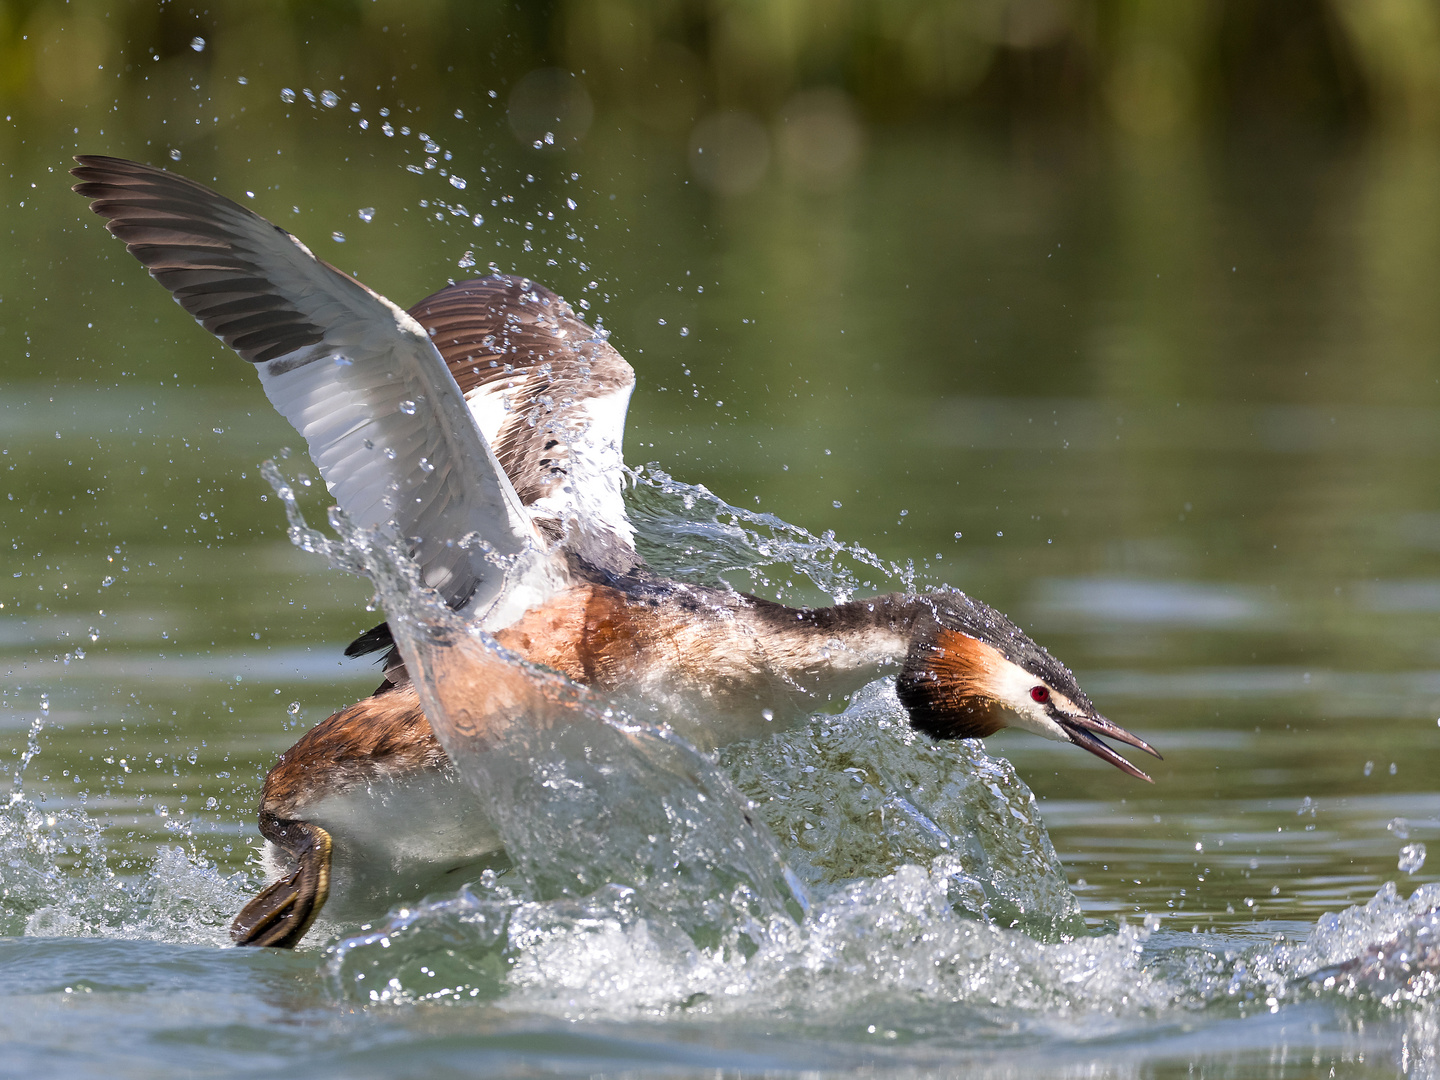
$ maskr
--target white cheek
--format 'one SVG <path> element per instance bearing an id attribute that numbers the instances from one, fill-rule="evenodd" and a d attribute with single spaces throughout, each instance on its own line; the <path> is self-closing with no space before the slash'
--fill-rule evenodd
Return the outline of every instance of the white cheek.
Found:
<path id="1" fill-rule="evenodd" d="M 1043 708 L 1029 701 L 1026 707 L 1012 710 L 1017 718 L 1012 725 L 1049 739 L 1057 741 L 1070 742 L 1070 738 L 1061 727 L 1050 718 Z"/>
<path id="2" fill-rule="evenodd" d="M 1017 667 L 1010 667 L 1003 672 L 999 681 L 1002 701 L 1014 718 L 1010 725 L 1055 741 L 1070 742 L 1069 736 L 1048 714 L 1043 706 L 1033 701 L 1030 696 L 1030 691 L 1036 684 L 1034 677 Z"/>

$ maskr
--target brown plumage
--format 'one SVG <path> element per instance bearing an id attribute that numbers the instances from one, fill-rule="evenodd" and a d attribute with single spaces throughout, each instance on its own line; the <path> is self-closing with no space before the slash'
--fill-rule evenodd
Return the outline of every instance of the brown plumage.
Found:
<path id="1" fill-rule="evenodd" d="M 449 763 L 420 707 L 415 687 L 407 681 L 402 685 L 390 685 L 375 695 L 335 713 L 310 730 L 277 760 L 265 779 L 261 796 L 261 811 L 282 819 L 293 818 L 314 797 L 318 780 L 328 791 L 337 792 L 356 785 L 372 783 L 383 776 L 444 767 Z"/>
<path id="2" fill-rule="evenodd" d="M 992 645 L 937 624 L 913 643 L 909 660 L 897 683 L 897 695 L 908 710 L 913 725 L 935 738 L 985 738 L 1006 727 L 1004 707 L 996 687 L 1005 659 Z"/>
<path id="3" fill-rule="evenodd" d="M 555 670 L 579 684 L 610 693 L 638 684 L 688 697 L 712 709 L 760 711 L 787 703 L 808 710 L 820 692 L 820 676 L 830 676 L 845 652 L 854 653 L 855 668 L 869 672 L 866 658 L 845 642 L 865 626 L 902 641 L 923 603 L 899 594 L 822 609 L 795 609 L 728 590 L 683 585 L 654 578 L 630 577 L 617 586 L 582 582 L 494 635 L 497 644 L 527 660 Z M 447 767 L 448 760 L 424 714 L 405 665 L 394 664 L 376 694 L 325 719 L 282 755 L 263 782 L 261 811 L 290 819 L 315 797 L 319 778 L 328 794 L 410 772 Z M 446 677 L 479 682 L 460 661 Z"/>

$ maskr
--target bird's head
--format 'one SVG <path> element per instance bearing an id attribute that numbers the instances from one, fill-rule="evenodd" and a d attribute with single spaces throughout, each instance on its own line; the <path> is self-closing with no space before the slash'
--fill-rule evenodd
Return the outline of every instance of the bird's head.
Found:
<path id="1" fill-rule="evenodd" d="M 937 739 L 983 738 L 1005 727 L 1021 728 L 1050 739 L 1075 744 L 1133 776 L 1148 782 L 1151 778 L 1102 742 L 1102 736 L 1137 748 L 1158 758 L 1162 756 L 1144 741 L 1099 714 L 1068 669 L 999 612 L 957 590 L 929 595 L 917 619 L 911 647 L 896 686 L 914 727 Z"/>

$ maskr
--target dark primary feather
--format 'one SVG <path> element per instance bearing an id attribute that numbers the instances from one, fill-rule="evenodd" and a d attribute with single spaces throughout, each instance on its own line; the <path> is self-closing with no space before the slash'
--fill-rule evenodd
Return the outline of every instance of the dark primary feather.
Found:
<path id="1" fill-rule="evenodd" d="M 78 157 L 76 192 L 92 199 L 91 209 L 107 220 L 107 227 L 195 319 L 248 361 L 261 363 L 323 341 L 324 331 L 275 292 L 261 267 L 238 239 L 249 229 L 271 230 L 298 246 L 295 237 L 243 207 L 186 178 L 116 158 L 84 154 Z M 348 275 L 324 264 L 359 290 L 370 291 Z"/>
<path id="2" fill-rule="evenodd" d="M 404 537 L 419 537 L 413 552 L 425 579 L 453 606 L 486 611 L 503 593 L 509 572 L 500 559 L 542 549 L 543 543 L 443 362 L 419 326 L 390 302 L 308 251 L 296 238 L 247 209 L 191 180 L 141 164 L 108 157 L 78 157 L 76 191 L 90 198 L 109 229 L 193 317 L 254 365 L 269 398 L 304 437 L 328 487 L 352 521 L 364 528 L 392 522 Z M 456 542 L 472 536 L 484 539 L 486 548 Z"/>
<path id="3" fill-rule="evenodd" d="M 394 640 L 387 621 L 368 630 L 349 643 L 343 652 L 347 658 L 354 658 L 394 648 Z"/>

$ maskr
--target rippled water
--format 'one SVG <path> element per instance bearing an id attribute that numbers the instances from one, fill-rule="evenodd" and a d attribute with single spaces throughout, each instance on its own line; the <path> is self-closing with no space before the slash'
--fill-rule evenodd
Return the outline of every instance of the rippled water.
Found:
<path id="1" fill-rule="evenodd" d="M 62 155 L 77 150 L 148 154 L 143 140 L 80 117 L 74 137 L 25 133 L 0 184 L 17 239 L 0 263 L 0 461 L 12 577 L 0 603 L 0 742 L 15 777 L 0 813 L 1 1071 L 33 1076 L 661 1074 L 863 1071 L 992 1075 L 1436 1076 L 1440 1029 L 1434 995 L 1440 717 L 1440 412 L 1434 159 L 1415 147 L 1293 148 L 1303 169 L 1243 148 L 1168 163 L 1056 158 L 935 132 L 878 132 L 856 185 L 822 197 L 775 185 L 746 200 L 710 204 L 679 181 L 684 167 L 639 141 L 532 160 L 447 121 L 426 124 L 471 175 L 518 200 L 482 227 L 432 206 L 442 182 L 405 171 L 406 154 L 337 113 L 282 116 L 267 99 L 180 166 L 238 193 L 401 303 L 428 293 L 471 250 L 585 297 L 639 371 L 627 456 L 648 466 L 630 497 L 647 558 L 665 572 L 801 601 L 948 581 L 996 604 L 1069 663 L 1101 709 L 1163 750 L 1151 788 L 1075 750 L 1010 733 L 977 745 L 935 746 L 910 734 L 887 684 L 872 685 L 843 711 L 709 757 L 669 743 L 672 805 L 716 792 L 723 824 L 750 800 L 764 842 L 708 908 L 607 853 L 613 884 L 589 892 L 545 874 L 587 853 L 551 828 L 533 863 L 357 925 L 330 925 L 296 955 L 226 949 L 225 925 L 259 882 L 253 809 L 263 771 L 303 729 L 374 687 L 373 669 L 339 659 L 344 642 L 374 621 L 368 586 L 293 548 L 259 462 L 299 442 L 271 412 L 248 372 L 188 322 L 63 189 Z M 324 499 L 298 453 L 282 460 L 310 520 L 323 520 Z M 575 807 L 530 806 L 511 823 L 538 836 Z M 552 211 L 585 242 L 525 230 Z M 718 868 L 703 814 L 690 835 Z"/>

